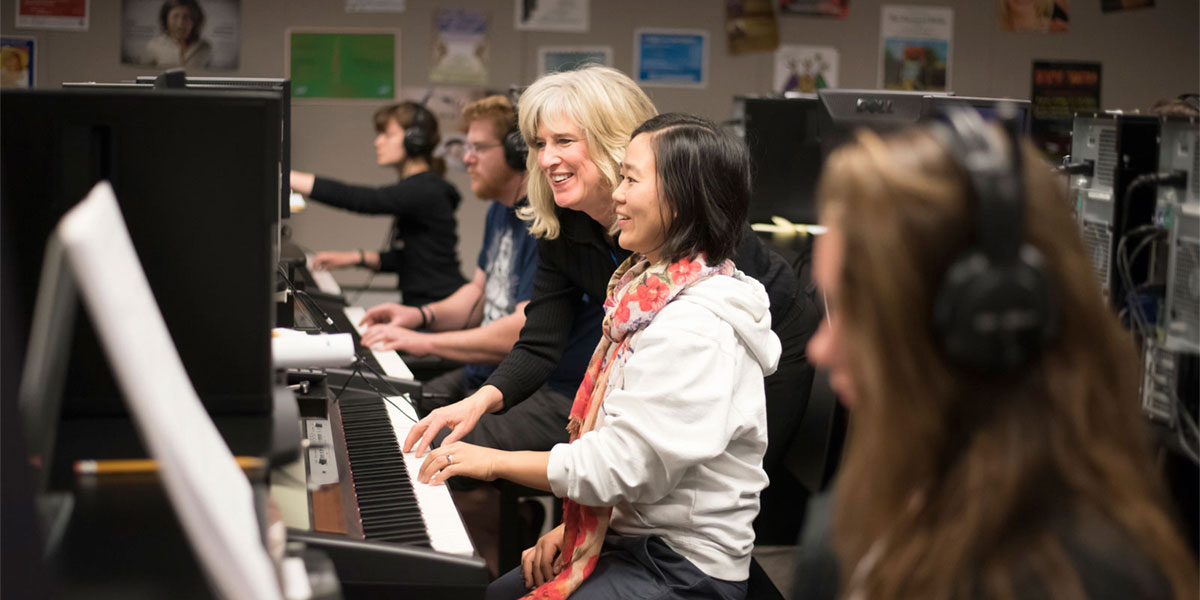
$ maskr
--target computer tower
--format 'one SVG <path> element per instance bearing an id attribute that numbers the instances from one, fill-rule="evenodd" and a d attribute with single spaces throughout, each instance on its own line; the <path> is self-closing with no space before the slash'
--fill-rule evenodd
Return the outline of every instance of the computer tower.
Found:
<path id="1" fill-rule="evenodd" d="M 1074 202 L 1084 243 L 1091 256 L 1093 269 L 1102 289 L 1116 307 L 1125 306 L 1127 291 L 1117 271 L 1117 249 L 1121 238 L 1137 227 L 1152 222 L 1156 202 L 1154 186 L 1142 186 L 1129 195 L 1129 184 L 1139 175 L 1155 172 L 1158 166 L 1158 145 L 1159 119 L 1150 116 L 1117 114 L 1076 114 L 1073 124 L 1071 154 L 1071 162 L 1078 164 L 1091 161 L 1094 167 L 1091 173 L 1077 174 L 1069 179 L 1070 196 Z M 1129 274 L 1133 281 L 1145 281 L 1148 261 L 1144 257 L 1134 263 Z"/>
<path id="2" fill-rule="evenodd" d="M 1160 319 L 1166 346 L 1174 351 L 1200 353 L 1200 124 L 1196 118 L 1164 117 L 1161 122 L 1159 173 L 1186 173 L 1183 185 L 1158 185 L 1156 219 L 1169 230 L 1164 318 Z"/>

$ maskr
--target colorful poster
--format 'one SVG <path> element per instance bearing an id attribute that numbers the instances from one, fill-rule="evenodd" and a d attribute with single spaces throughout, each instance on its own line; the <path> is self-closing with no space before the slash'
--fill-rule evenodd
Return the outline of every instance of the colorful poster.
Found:
<path id="1" fill-rule="evenodd" d="M 641 85 L 651 87 L 682 87 L 703 88 L 707 86 L 708 30 L 690 29 L 636 29 L 635 33 L 634 64 L 635 80 Z"/>
<path id="2" fill-rule="evenodd" d="M 1101 63 L 1088 62 L 1034 61 L 1032 68 L 1031 115 L 1031 135 L 1035 144 L 1055 160 L 1060 159 L 1070 151 L 1072 125 L 1074 113 L 1094 113 L 1100 111 Z"/>
<path id="3" fill-rule="evenodd" d="M 516 30 L 568 32 L 587 32 L 589 28 L 589 20 L 590 0 L 514 0 L 514 26 Z"/>
<path id="4" fill-rule="evenodd" d="M 36 42 L 34 38 L 28 37 L 15 37 L 5 36 L 0 38 L 0 88 L 34 88 L 36 81 L 35 77 L 36 57 Z"/>
<path id="5" fill-rule="evenodd" d="M 778 23 L 774 13 L 772 0 L 726 0 L 726 30 L 728 41 L 729 52 L 734 55 L 750 52 L 759 52 L 774 51 L 779 45 Z"/>
<path id="6" fill-rule="evenodd" d="M 486 85 L 488 78 L 489 50 L 487 37 L 488 17 L 487 12 L 467 9 L 437 9 L 434 14 L 434 39 L 432 53 L 432 65 L 429 77 L 430 81 L 440 83 L 474 85 Z"/>
<path id="7" fill-rule="evenodd" d="M 198 0 L 194 3 L 182 3 L 163 13 L 164 0 L 123 0 L 121 18 L 121 64 L 153 67 L 159 71 L 174 67 L 183 67 L 189 70 L 232 70 L 239 68 L 241 39 L 240 16 L 240 0 Z"/>
<path id="8" fill-rule="evenodd" d="M 878 87 L 884 89 L 928 91 L 950 91 L 951 57 L 951 44 L 953 25 L 953 9 L 941 7 L 884 5 L 881 12 L 881 31 L 880 62 L 878 72 Z"/>
<path id="9" fill-rule="evenodd" d="M 374 102 L 395 99 L 400 81 L 399 62 L 400 34 L 399 30 L 325 29 L 287 29 L 286 36 L 285 62 L 294 100 L 318 99 Z"/>
<path id="10" fill-rule="evenodd" d="M 346 0 L 346 13 L 403 13 L 406 9 L 406 0 Z"/>
<path id="11" fill-rule="evenodd" d="M 1155 0 L 1101 0 L 1101 7 L 1104 12 L 1114 12 L 1144 8 L 1151 8 L 1155 6 Z"/>
<path id="12" fill-rule="evenodd" d="M 574 70 L 586 65 L 593 64 L 607 66 L 612 66 L 612 46 L 545 46 L 538 49 L 539 76 L 549 73 Z"/>
<path id="13" fill-rule="evenodd" d="M 812 94 L 821 89 L 838 87 L 838 50 L 832 47 L 821 46 L 783 45 L 775 53 L 774 83 L 773 90 L 778 93 L 796 92 Z"/>
<path id="14" fill-rule="evenodd" d="M 15 18 L 15 27 L 25 29 L 37 29 L 79 31 L 87 31 L 89 26 L 90 0 L 18 0 Z"/>
<path id="15" fill-rule="evenodd" d="M 449 168 L 465 169 L 462 159 L 464 148 L 466 123 L 462 118 L 462 110 L 465 105 L 490 94 L 485 88 L 470 87 L 407 87 L 401 90 L 401 99 L 422 103 L 437 119 L 441 139 L 433 155 L 445 160 Z"/>
<path id="16" fill-rule="evenodd" d="M 995 0 L 997 5 L 997 16 L 1000 30 L 1010 32 L 1043 33 L 1066 33 L 1069 29 L 1069 0 Z"/>
<path id="17" fill-rule="evenodd" d="M 779 12 L 783 15 L 792 15 L 816 17 L 826 17 L 842 19 L 848 17 L 848 10 L 849 0 L 779 0 Z"/>

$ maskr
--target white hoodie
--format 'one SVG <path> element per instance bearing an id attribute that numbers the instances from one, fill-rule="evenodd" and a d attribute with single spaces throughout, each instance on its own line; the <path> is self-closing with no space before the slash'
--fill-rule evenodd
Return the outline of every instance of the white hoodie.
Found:
<path id="1" fill-rule="evenodd" d="M 594 428 L 572 444 L 558 444 L 551 450 L 547 472 L 553 492 L 590 506 L 614 506 L 610 530 L 627 535 L 655 534 L 709 576 L 730 581 L 746 581 L 754 538 L 752 523 L 759 510 L 759 493 L 769 483 L 761 463 L 768 442 L 763 377 L 775 371 L 781 351 L 778 339 L 771 329 L 768 297 L 760 283 L 738 271 L 734 277 L 715 276 L 692 285 L 661 310 L 647 327 L 632 335 L 627 363 L 615 365 L 608 381 L 610 389 Z"/>

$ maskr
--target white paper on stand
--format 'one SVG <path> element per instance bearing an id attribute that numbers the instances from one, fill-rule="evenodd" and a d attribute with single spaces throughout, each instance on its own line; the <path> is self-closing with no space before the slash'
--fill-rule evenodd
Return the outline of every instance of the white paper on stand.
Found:
<path id="1" fill-rule="evenodd" d="M 201 403 L 185 371 L 137 257 L 111 187 L 103 181 L 95 186 L 86 199 L 64 216 L 57 229 L 82 298 L 144 444 L 159 464 L 159 473 L 177 515 L 212 584 L 221 597 L 238 600 L 282 598 L 275 571 L 263 545 L 250 484 Z"/>

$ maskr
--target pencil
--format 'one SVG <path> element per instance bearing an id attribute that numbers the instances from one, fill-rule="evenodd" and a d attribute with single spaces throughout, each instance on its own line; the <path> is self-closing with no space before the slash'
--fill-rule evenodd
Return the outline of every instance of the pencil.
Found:
<path id="1" fill-rule="evenodd" d="M 158 468 L 158 462 L 152 459 L 120 459 L 118 460 L 79 460 L 74 463 L 74 473 L 83 475 L 104 474 L 127 474 L 156 472 Z M 255 469 L 264 467 L 267 463 L 263 458 L 240 456 L 234 458 L 241 469 Z"/>

